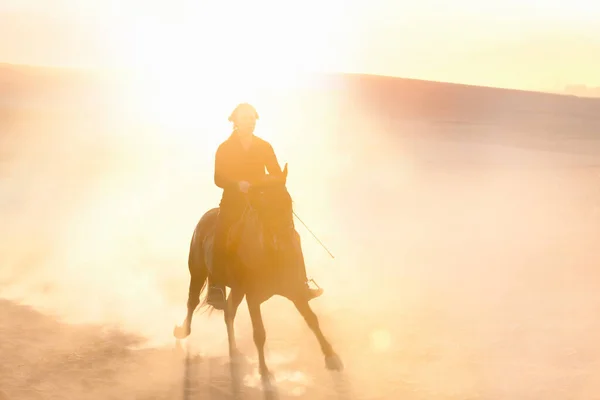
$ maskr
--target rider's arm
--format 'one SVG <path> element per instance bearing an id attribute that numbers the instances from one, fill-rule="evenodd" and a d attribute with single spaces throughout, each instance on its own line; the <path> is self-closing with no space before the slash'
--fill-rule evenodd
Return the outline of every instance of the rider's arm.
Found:
<path id="1" fill-rule="evenodd" d="M 223 145 L 218 147 L 215 157 L 214 182 L 219 188 L 226 189 L 232 189 L 237 187 L 237 182 L 229 178 L 229 167 L 227 162 L 228 158 L 227 152 Z"/>

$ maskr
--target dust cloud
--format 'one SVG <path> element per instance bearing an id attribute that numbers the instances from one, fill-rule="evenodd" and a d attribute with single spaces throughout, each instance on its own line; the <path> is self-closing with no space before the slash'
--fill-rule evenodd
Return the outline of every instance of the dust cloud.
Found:
<path id="1" fill-rule="evenodd" d="M 597 277 L 600 206 L 600 152 L 588 151 L 597 138 L 569 142 L 569 151 L 548 150 L 558 139 L 545 136 L 535 146 L 497 142 L 507 128 L 500 124 L 483 126 L 432 119 L 393 118 L 368 108 L 369 99 L 334 89 L 330 92 L 273 94 L 256 99 L 261 119 L 257 134 L 271 141 L 282 165 L 289 162 L 289 188 L 298 214 L 336 256 L 333 260 L 298 222 L 310 274 L 327 292 L 312 303 L 325 332 L 348 368 L 341 377 L 327 375 L 317 343 L 292 305 L 277 297 L 264 305 L 268 357 L 282 396 L 286 398 L 434 399 L 600 399 L 599 359 L 600 307 Z M 172 327 L 184 317 L 188 282 L 187 253 L 193 227 L 204 212 L 218 203 L 220 193 L 211 180 L 215 146 L 229 134 L 226 118 L 235 102 L 199 107 L 185 125 L 134 112 L 130 102 L 85 108 L 73 97 L 52 101 L 53 111 L 23 106 L 2 121 L 0 259 L 0 388 L 9 399 L 179 398 L 183 392 L 184 363 L 174 349 Z M 226 368 L 226 334 L 221 315 L 197 315 L 187 349 L 195 357 L 194 382 L 199 397 L 227 398 L 230 380 Z M 240 347 L 252 359 L 256 358 L 248 315 L 243 304 L 236 323 Z M 256 371 L 251 367 L 245 378 L 247 398 L 260 398 Z M 113 93 L 113 98 L 131 98 Z"/>

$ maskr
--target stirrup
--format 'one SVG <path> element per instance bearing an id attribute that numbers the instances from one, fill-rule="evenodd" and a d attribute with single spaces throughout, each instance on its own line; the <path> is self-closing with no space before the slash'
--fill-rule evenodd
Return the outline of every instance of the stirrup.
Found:
<path id="1" fill-rule="evenodd" d="M 320 297 L 324 292 L 324 288 L 323 290 L 312 278 L 311 280 L 307 281 L 306 286 L 308 298 L 309 301 L 316 298 Z M 308 282 L 312 282 L 316 287 L 316 289 L 311 288 L 308 283 Z"/>
<path id="2" fill-rule="evenodd" d="M 221 288 L 217 286 L 210 286 L 209 289 L 206 300 L 207 304 L 218 310 L 223 310 L 226 304 L 226 291 Z"/>
<path id="3" fill-rule="evenodd" d="M 221 294 L 224 299 L 225 297 L 225 290 L 219 286 L 213 285 L 209 287 L 209 289 L 208 296 L 211 297 L 210 295 L 215 293 L 218 292 Z"/>

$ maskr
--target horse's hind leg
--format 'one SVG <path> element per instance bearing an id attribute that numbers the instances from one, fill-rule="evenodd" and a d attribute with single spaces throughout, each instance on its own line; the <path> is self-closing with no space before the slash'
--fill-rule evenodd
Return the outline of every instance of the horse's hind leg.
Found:
<path id="1" fill-rule="evenodd" d="M 326 367 L 331 370 L 335 370 L 339 371 L 343 370 L 343 364 L 340 358 L 334 351 L 331 344 L 329 342 L 325 337 L 320 327 L 318 318 L 310 306 L 307 300 L 300 300 L 298 301 L 294 301 L 294 305 L 305 320 L 310 329 L 312 330 L 318 340 L 326 362 Z"/>
<path id="2" fill-rule="evenodd" d="M 240 304 L 244 297 L 244 292 L 241 290 L 233 287 L 227 299 L 227 303 L 225 309 L 224 316 L 227 329 L 229 348 L 230 359 L 233 361 L 239 361 L 240 354 L 237 348 L 235 334 L 234 323 L 237 311 Z"/>

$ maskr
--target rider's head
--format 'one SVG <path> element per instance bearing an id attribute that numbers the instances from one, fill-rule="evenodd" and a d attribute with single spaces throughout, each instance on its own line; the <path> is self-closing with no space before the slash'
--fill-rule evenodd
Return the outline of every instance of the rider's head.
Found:
<path id="1" fill-rule="evenodd" d="M 235 108 L 229 117 L 229 121 L 233 123 L 234 127 L 234 130 L 238 131 L 242 133 L 251 134 L 253 133 L 255 128 L 256 122 L 259 118 L 258 114 L 256 110 L 253 106 L 248 103 L 241 103 Z"/>

